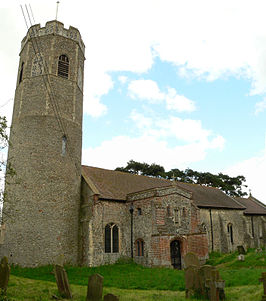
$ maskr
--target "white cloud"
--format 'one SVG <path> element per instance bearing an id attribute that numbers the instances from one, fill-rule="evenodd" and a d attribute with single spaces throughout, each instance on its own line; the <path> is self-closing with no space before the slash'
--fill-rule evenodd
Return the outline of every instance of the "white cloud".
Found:
<path id="1" fill-rule="evenodd" d="M 195 103 L 191 100 L 182 95 L 178 95 L 175 89 L 173 88 L 168 88 L 168 92 L 166 96 L 166 105 L 168 110 L 174 110 L 180 112 L 191 112 L 196 110 L 196 108 Z"/>
<path id="2" fill-rule="evenodd" d="M 135 123 L 139 130 L 139 134 L 143 136 L 152 137 L 159 140 L 161 139 L 165 140 L 168 138 L 172 138 L 176 139 L 176 143 L 182 144 L 187 143 L 200 143 L 203 148 L 207 148 L 218 149 L 222 150 L 225 143 L 225 139 L 221 136 L 212 134 L 212 131 L 203 128 L 200 120 L 182 119 L 174 116 L 170 116 L 166 119 L 150 118 L 146 117 L 142 114 L 138 113 L 134 110 L 131 114 L 130 117 Z"/>
<path id="3" fill-rule="evenodd" d="M 107 0 L 82 2 L 77 0 L 74 7 L 70 0 L 66 0 L 59 7 L 59 20 L 65 21 L 65 28 L 70 24 L 79 28 L 86 46 L 86 62 L 84 99 L 96 98 L 100 100 L 102 96 L 112 89 L 111 85 L 99 79 L 111 71 L 128 71 L 138 73 L 146 72 L 153 66 L 155 55 L 165 61 L 170 62 L 180 67 L 180 73 L 189 76 L 204 77 L 210 81 L 225 75 L 247 76 L 252 82 L 252 94 L 266 93 L 266 49 L 265 20 L 266 2 L 261 0 L 244 1 L 192 0 L 183 1 L 163 0 L 138 0 L 134 1 L 120 0 L 111 1 Z M 19 43 L 26 31 L 24 21 L 17 1 L 7 1 L 1 11 L 1 28 L 2 38 L 7 41 L 0 50 L 1 70 L 7 85 L 3 89 L 2 94 L 5 101 L 12 96 L 9 92 L 14 90 L 14 78 L 16 78 L 16 70 L 19 48 Z M 32 5 L 36 21 L 43 26 L 46 21 L 54 18 L 55 2 L 51 0 L 44 1 L 36 0 Z M 90 111 L 85 109 L 85 113 Z"/>
<path id="4" fill-rule="evenodd" d="M 134 99 L 138 98 L 139 99 L 147 100 L 151 103 L 160 103 L 165 97 L 163 93 L 161 93 L 159 88 L 156 82 L 152 80 L 132 80 L 128 86 L 128 89 L 130 97 Z"/>
<path id="5" fill-rule="evenodd" d="M 255 106 L 255 113 L 256 115 L 262 112 L 266 109 L 266 98 L 265 98 L 261 101 L 256 103 Z"/>
<path id="6" fill-rule="evenodd" d="M 237 163 L 230 167 L 223 172 L 231 176 L 235 176 L 242 175 L 246 177 L 246 183 L 254 196 L 259 200 L 265 204 L 266 204 L 265 183 L 266 158 L 266 146 L 265 149 L 255 156 L 245 160 Z"/>
<path id="7" fill-rule="evenodd" d="M 84 113 L 89 115 L 93 117 L 99 117 L 104 115 L 107 111 L 107 106 L 102 103 L 101 101 L 101 97 L 109 92 L 113 87 L 113 82 L 110 76 L 109 75 L 102 72 L 95 72 L 94 74 L 90 73 L 88 78 L 87 79 L 90 83 L 90 88 L 84 96 L 83 103 L 83 109 Z"/>
<path id="8" fill-rule="evenodd" d="M 129 83 L 128 88 L 129 94 L 131 98 L 136 99 L 142 100 L 146 100 L 150 103 L 156 104 L 165 102 L 167 110 L 173 110 L 179 112 L 190 112 L 195 110 L 196 108 L 194 101 L 190 100 L 182 95 L 178 95 L 176 89 L 168 87 L 167 93 L 162 92 L 159 88 L 156 82 L 152 80 L 134 80 Z"/>
<path id="9" fill-rule="evenodd" d="M 123 136 L 117 136 L 103 142 L 98 146 L 93 148 L 91 147 L 83 150 L 83 164 L 91 165 L 106 168 L 112 169 L 119 166 L 125 166 L 127 161 L 131 159 L 138 161 L 163 165 L 168 170 L 177 167 L 182 169 L 190 165 L 191 163 L 200 161 L 204 159 L 209 149 L 214 149 L 222 150 L 225 141 L 223 137 L 212 134 L 211 131 L 203 129 L 200 121 L 192 120 L 185 120 L 175 117 L 170 117 L 166 120 L 151 118 L 145 116 L 133 110 L 130 117 L 134 122 L 139 131 L 135 137 Z M 166 142 L 169 137 L 173 138 L 175 143 L 170 145 Z"/>
<path id="10" fill-rule="evenodd" d="M 91 116 L 95 118 L 100 117 L 106 114 L 107 112 L 107 106 L 103 104 L 100 102 L 100 98 L 94 97 L 90 97 L 89 99 L 85 101 L 86 106 L 84 108 L 86 113 Z"/>
<path id="11" fill-rule="evenodd" d="M 119 136 L 103 142 L 98 147 L 83 149 L 83 164 L 112 169 L 121 166 L 125 166 L 127 162 L 131 159 L 142 162 L 146 162 L 150 164 L 155 162 L 156 163 L 164 166 L 168 170 L 175 167 L 181 168 L 185 168 L 190 164 L 204 159 L 206 155 L 206 149 L 199 143 L 194 143 L 182 146 L 170 147 L 167 145 L 166 141 L 158 140 L 154 137 L 148 136 L 142 136 L 135 138 L 124 136 Z"/>
<path id="12" fill-rule="evenodd" d="M 129 79 L 125 76 L 119 76 L 118 79 L 122 84 L 125 84 L 128 80 Z"/>
<path id="13" fill-rule="evenodd" d="M 133 110 L 130 115 L 130 119 L 134 121 L 137 127 L 141 129 L 142 131 L 145 128 L 149 128 L 151 127 L 153 122 L 151 118 L 145 116 L 139 113 L 134 110 Z"/>

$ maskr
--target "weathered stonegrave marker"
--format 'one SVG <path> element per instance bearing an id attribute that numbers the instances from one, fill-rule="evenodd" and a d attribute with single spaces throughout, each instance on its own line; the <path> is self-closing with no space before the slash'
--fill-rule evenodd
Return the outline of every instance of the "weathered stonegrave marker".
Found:
<path id="1" fill-rule="evenodd" d="M 104 301 L 119 301 L 119 298 L 116 296 L 112 294 L 108 294 L 104 296 Z"/>
<path id="2" fill-rule="evenodd" d="M 210 265 L 205 265 L 201 267 L 199 271 L 200 287 L 201 295 L 205 297 L 205 298 L 209 298 L 210 294 L 210 290 L 208 286 L 207 288 L 206 285 L 207 279 L 211 279 L 211 273 L 214 269 L 215 271 L 215 267 L 214 267 Z"/>
<path id="3" fill-rule="evenodd" d="M 214 267 L 209 265 L 205 265 L 200 267 L 199 261 L 195 254 L 191 253 L 188 253 L 188 256 L 185 256 L 185 263 L 186 267 L 185 272 L 186 294 L 186 298 L 189 298 L 195 296 L 203 297 L 213 301 L 225 300 L 224 288 L 225 286 L 225 282 L 220 278 L 219 271 Z"/>
<path id="4" fill-rule="evenodd" d="M 198 267 L 194 265 L 189 265 L 185 270 L 185 276 L 186 294 L 186 298 L 189 298 L 194 296 L 194 294 L 198 292 L 200 288 L 200 281 L 198 275 Z"/>
<path id="5" fill-rule="evenodd" d="M 221 298 L 220 297 L 220 291 L 221 289 L 224 290 L 224 284 L 225 282 L 221 279 L 220 278 L 219 272 L 215 269 L 211 271 L 211 274 L 209 279 L 206 279 L 206 283 L 205 284 L 208 289 L 209 287 L 209 300 L 214 301 L 216 301 L 223 300 L 225 296 Z"/>
<path id="6" fill-rule="evenodd" d="M 104 279 L 101 275 L 97 274 L 96 274 L 89 276 L 88 284 L 86 301 L 100 301 L 102 300 L 103 286 L 103 279 Z"/>
<path id="7" fill-rule="evenodd" d="M 194 265 L 195 266 L 200 267 L 200 263 L 198 258 L 197 255 L 192 252 L 190 252 L 186 254 L 184 260 L 185 262 L 185 266 L 186 268 L 190 266 L 190 265 Z"/>
<path id="8" fill-rule="evenodd" d="M 241 261 L 245 261 L 245 255 L 244 254 L 240 254 L 239 256 L 238 254 L 238 260 Z"/>
<path id="9" fill-rule="evenodd" d="M 9 279 L 10 271 L 10 266 L 8 265 L 8 261 L 7 257 L 3 257 L 0 264 L 0 288 L 3 293 L 6 294 Z"/>
<path id="10" fill-rule="evenodd" d="M 200 265 L 198 257 L 193 253 L 191 252 L 186 254 L 184 258 L 185 266 L 185 273 L 186 293 L 186 298 L 189 298 L 195 295 L 196 292 L 197 294 L 200 288 L 200 284 L 198 272 Z"/>
<path id="11" fill-rule="evenodd" d="M 239 254 L 238 256 L 238 260 L 241 261 L 245 261 L 245 256 L 246 252 L 244 247 L 242 245 L 238 245 L 240 246 L 237 246 L 238 254 Z"/>
<path id="12" fill-rule="evenodd" d="M 264 292 L 262 297 L 261 301 L 266 301 L 266 272 L 262 272 L 262 277 L 258 280 L 263 283 Z"/>
<path id="13" fill-rule="evenodd" d="M 60 296 L 61 296 L 67 299 L 71 299 L 72 297 L 72 296 L 67 275 L 67 274 L 63 266 L 59 265 L 55 265 L 54 269 L 56 281 L 58 289 Z"/>

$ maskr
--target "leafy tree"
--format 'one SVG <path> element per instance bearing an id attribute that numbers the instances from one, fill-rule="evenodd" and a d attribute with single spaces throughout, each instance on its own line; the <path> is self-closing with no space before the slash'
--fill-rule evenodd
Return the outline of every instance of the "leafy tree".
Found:
<path id="1" fill-rule="evenodd" d="M 243 187 L 247 187 L 248 186 L 243 184 L 246 180 L 244 176 L 230 177 L 220 172 L 218 175 L 207 172 L 199 172 L 188 168 L 183 171 L 176 168 L 166 172 L 163 166 L 153 163 L 150 165 L 146 163 L 142 163 L 130 160 L 125 167 L 119 167 L 114 170 L 128 172 L 136 174 L 162 178 L 179 181 L 187 183 L 191 183 L 214 187 L 218 188 L 224 192 L 228 195 L 234 197 L 242 197 L 248 194 L 243 191 Z"/>
<path id="2" fill-rule="evenodd" d="M 9 162 L 8 165 L 5 159 L 5 150 L 7 147 L 9 142 L 8 139 L 7 128 L 8 130 L 6 117 L 2 117 L 0 116 L 0 164 L 0 173 L 1 177 L 0 182 L 0 203 L 4 203 L 5 195 L 3 189 L 3 185 L 5 178 L 7 175 L 11 177 L 13 177 L 15 173 L 14 169 L 11 166 Z"/>

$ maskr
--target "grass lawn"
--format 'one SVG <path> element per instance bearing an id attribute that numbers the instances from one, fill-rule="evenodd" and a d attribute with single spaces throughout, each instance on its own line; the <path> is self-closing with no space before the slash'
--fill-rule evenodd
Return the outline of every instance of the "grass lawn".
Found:
<path id="1" fill-rule="evenodd" d="M 109 265 L 92 268 L 84 267 L 76 267 L 66 266 L 68 277 L 75 300 L 84 300 L 86 295 L 86 288 L 89 275 L 97 273 L 101 274 L 104 278 L 104 294 L 111 293 L 118 295 L 122 301 L 125 300 L 185 300 L 185 290 L 184 271 L 180 271 L 166 268 L 148 268 L 132 263 L 118 263 L 113 265 Z M 225 254 L 212 253 L 207 263 L 217 266 L 223 279 L 227 282 L 225 291 L 227 300 L 260 301 L 262 294 L 262 285 L 258 280 L 265 269 L 265 253 L 257 253 L 253 250 L 249 250 L 244 262 L 237 261 L 237 253 Z M 52 295 L 57 295 L 57 289 L 52 266 L 45 266 L 36 268 L 28 268 L 12 267 L 10 280 L 8 288 L 8 300 L 51 300 Z"/>
<path id="2" fill-rule="evenodd" d="M 11 275 L 8 291 L 8 300 L 13 301 L 22 300 L 29 301 L 33 300 L 38 301 L 49 301 L 53 295 L 57 295 L 57 288 L 55 282 L 27 279 Z M 154 290 L 122 289 L 111 287 L 104 287 L 104 294 L 112 293 L 118 296 L 120 301 L 148 301 L 152 300 L 165 301 L 172 301 L 176 300 L 181 301 L 185 301 L 185 291 Z M 227 300 L 232 301 L 260 301 L 262 294 L 262 285 L 250 285 L 249 286 L 231 287 L 225 289 Z M 85 300 L 87 286 L 81 285 L 75 285 L 71 284 L 71 289 L 73 293 L 73 300 L 78 301 Z M 192 299 L 195 301 L 199 299 Z"/>

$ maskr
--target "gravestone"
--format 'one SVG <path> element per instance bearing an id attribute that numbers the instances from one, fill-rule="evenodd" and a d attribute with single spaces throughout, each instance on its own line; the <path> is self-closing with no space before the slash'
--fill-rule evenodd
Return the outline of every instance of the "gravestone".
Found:
<path id="1" fill-rule="evenodd" d="M 191 252 L 190 252 L 186 254 L 184 258 L 185 264 L 185 266 L 186 268 L 190 266 L 190 265 L 194 265 L 195 266 L 200 267 L 200 263 L 198 258 L 197 255 Z"/>
<path id="2" fill-rule="evenodd" d="M 0 287 L 1 291 L 5 294 L 7 289 L 9 279 L 10 271 L 10 266 L 8 265 L 8 261 L 7 257 L 3 257 L 0 264 Z"/>
<path id="3" fill-rule="evenodd" d="M 214 267 L 210 265 L 204 265 L 199 269 L 199 273 L 200 287 L 201 295 L 205 297 L 206 298 L 208 298 L 210 294 L 209 289 L 210 288 L 206 287 L 206 281 L 207 279 L 211 279 L 211 273 L 214 269 L 215 271 L 215 267 Z"/>
<path id="4" fill-rule="evenodd" d="M 71 299 L 72 297 L 72 296 L 67 275 L 67 274 L 65 270 L 62 266 L 58 265 L 55 265 L 54 269 L 56 281 L 58 289 L 60 296 L 61 296 L 67 299 Z"/>
<path id="5" fill-rule="evenodd" d="M 86 301 L 98 301 L 102 300 L 103 284 L 103 278 L 102 276 L 98 274 L 94 274 L 89 277 L 88 284 Z"/>
<path id="6" fill-rule="evenodd" d="M 185 278 L 186 294 L 186 298 L 188 298 L 192 297 L 196 294 L 197 294 L 200 288 L 200 283 L 198 270 L 200 269 L 198 267 L 194 265 L 189 265 L 185 270 Z"/>
<path id="7" fill-rule="evenodd" d="M 116 296 L 112 294 L 108 294 L 104 296 L 104 301 L 119 301 L 119 298 Z"/>
<path id="8" fill-rule="evenodd" d="M 220 278 L 219 271 L 218 271 L 215 269 L 211 271 L 211 274 L 209 279 L 206 279 L 206 283 L 205 284 L 208 289 L 209 287 L 209 300 L 214 301 L 224 300 L 225 298 L 224 289 L 225 285 L 225 281 L 224 281 Z"/>
<path id="9" fill-rule="evenodd" d="M 241 255 L 245 255 L 246 253 L 245 248 L 241 245 L 239 246 L 237 246 L 238 254 Z"/>
<path id="10" fill-rule="evenodd" d="M 238 254 L 238 260 L 241 261 L 245 261 L 245 255 L 244 254 L 240 254 L 239 256 Z"/>
<path id="11" fill-rule="evenodd" d="M 263 283 L 263 287 L 264 291 L 261 301 L 266 301 L 266 272 L 262 272 L 262 277 L 258 280 Z"/>

